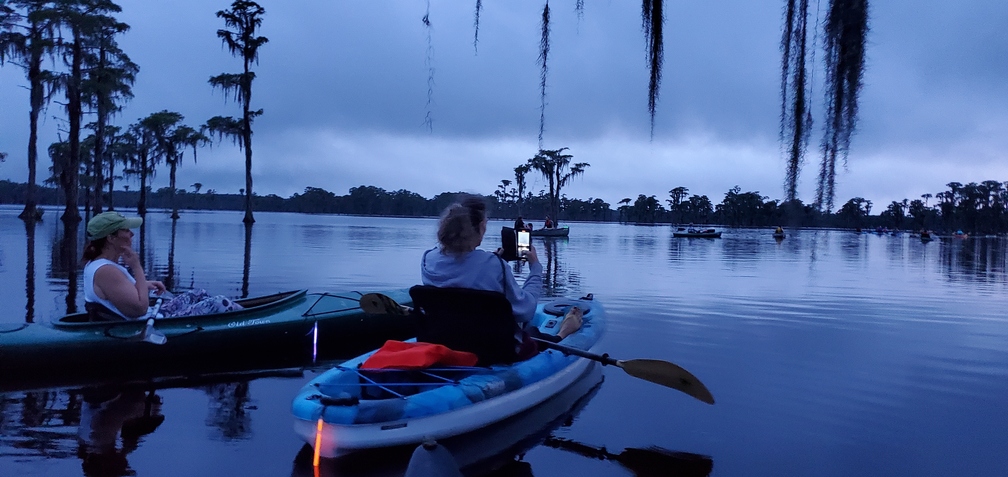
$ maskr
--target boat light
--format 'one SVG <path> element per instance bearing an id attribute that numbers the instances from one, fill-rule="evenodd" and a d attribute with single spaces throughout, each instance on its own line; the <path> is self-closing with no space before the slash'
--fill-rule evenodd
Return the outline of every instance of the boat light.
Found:
<path id="1" fill-rule="evenodd" d="M 317 476 L 320 463 L 320 454 L 322 435 L 323 425 L 324 421 L 322 416 L 320 416 L 317 422 L 317 427 L 314 446 L 313 465 Z"/>
<path id="2" fill-rule="evenodd" d="M 313 364 L 317 361 L 318 348 L 318 321 L 315 321 L 313 329 Z"/>

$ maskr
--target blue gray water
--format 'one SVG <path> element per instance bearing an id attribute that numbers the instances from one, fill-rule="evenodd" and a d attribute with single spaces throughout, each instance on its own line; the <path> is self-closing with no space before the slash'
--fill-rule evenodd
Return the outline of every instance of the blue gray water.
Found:
<path id="1" fill-rule="evenodd" d="M 572 223 L 569 240 L 532 239 L 547 269 L 546 296 L 594 294 L 611 316 L 602 348 L 616 358 L 654 358 L 672 361 L 693 372 L 710 388 L 718 402 L 713 407 L 608 367 L 604 381 L 552 435 L 619 454 L 623 449 L 656 447 L 711 456 L 714 475 L 919 475 L 1008 476 L 1008 345 L 1006 240 L 997 238 L 921 241 L 907 235 L 885 236 L 838 231 L 793 230 L 778 244 L 768 230 L 726 229 L 721 239 L 674 239 L 670 227 Z M 154 398 L 123 395 L 123 406 L 152 406 L 164 419 L 138 438 L 114 440 L 113 457 L 101 467 L 80 446 L 81 394 L 67 389 L 0 394 L 0 476 L 124 475 L 153 476 L 300 475 L 296 461 L 303 444 L 291 431 L 290 399 L 315 373 L 307 372 L 157 390 Z M 172 249 L 172 223 L 164 212 L 148 214 L 144 258 L 156 277 L 172 276 L 175 289 L 198 287 L 236 297 L 303 288 L 319 291 L 367 290 L 407 287 L 419 281 L 419 255 L 434 244 L 435 220 L 257 213 L 246 268 L 245 233 L 239 212 L 185 212 L 176 225 Z M 69 271 L 59 264 L 61 229 L 57 211 L 49 210 L 34 233 L 34 268 L 28 269 L 28 235 L 13 206 L 0 208 L 0 325 L 31 320 L 44 322 L 67 312 Z M 600 459 L 538 444 L 521 456 L 523 472 L 537 476 L 638 475 L 618 459 Z M 483 248 L 497 248 L 500 237 L 490 232 Z M 80 293 L 68 306 L 83 306 Z M 508 223 L 491 221 L 491 231 Z"/>

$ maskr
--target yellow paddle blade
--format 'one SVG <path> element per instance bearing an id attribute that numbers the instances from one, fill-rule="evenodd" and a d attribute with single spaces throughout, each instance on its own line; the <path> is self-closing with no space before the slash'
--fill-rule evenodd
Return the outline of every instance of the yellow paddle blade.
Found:
<path id="1" fill-rule="evenodd" d="M 702 382 L 688 371 L 679 366 L 667 361 L 648 359 L 619 360 L 616 365 L 632 376 L 674 389 L 678 390 L 708 404 L 714 404 L 714 397 Z"/>

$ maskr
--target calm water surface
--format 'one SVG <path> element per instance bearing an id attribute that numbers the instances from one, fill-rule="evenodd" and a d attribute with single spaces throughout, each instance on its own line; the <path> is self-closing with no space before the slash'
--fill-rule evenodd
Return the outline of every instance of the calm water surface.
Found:
<path id="1" fill-rule="evenodd" d="M 727 229 L 720 240 L 674 239 L 670 228 L 574 223 L 569 240 L 533 240 L 547 269 L 546 296 L 595 294 L 611 316 L 602 348 L 616 358 L 656 358 L 672 361 L 692 371 L 711 389 L 718 403 L 710 407 L 676 392 L 604 368 L 605 382 L 581 402 L 574 417 L 551 431 L 552 436 L 618 453 L 625 449 L 656 447 L 711 456 L 714 475 L 934 475 L 1008 476 L 1008 293 L 1006 240 L 995 238 L 922 242 L 909 236 L 860 235 L 841 231 L 793 231 L 779 244 L 767 230 Z M 293 433 L 289 407 L 295 392 L 316 373 L 309 371 L 124 392 L 110 407 L 149 416 L 129 422 L 102 452 L 81 444 L 82 429 L 96 417 L 83 402 L 98 391 L 56 389 L 0 394 L 0 476 L 136 475 L 141 476 L 300 475 L 298 456 L 304 446 Z M 174 225 L 164 212 L 150 213 L 144 231 L 144 259 L 151 276 L 170 280 L 173 289 L 199 287 L 238 298 L 304 287 L 317 292 L 405 288 L 419 281 L 419 256 L 434 244 L 435 220 L 258 213 L 249 242 L 239 212 L 189 212 Z M 65 254 L 79 256 L 80 246 L 68 241 L 53 209 L 33 231 L 16 218 L 21 207 L 0 207 L 0 325 L 49 320 L 83 305 L 78 269 L 61 265 Z M 592 458 L 554 446 L 536 445 L 526 452 L 510 474 L 543 476 L 636 475 L 622 460 Z M 497 248 L 500 235 L 489 232 L 484 248 Z M 507 222 L 491 222 L 492 231 Z"/>

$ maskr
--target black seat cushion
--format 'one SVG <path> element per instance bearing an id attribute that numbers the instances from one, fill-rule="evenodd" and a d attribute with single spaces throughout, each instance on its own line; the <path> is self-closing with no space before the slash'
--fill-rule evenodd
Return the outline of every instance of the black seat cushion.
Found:
<path id="1" fill-rule="evenodd" d="M 515 335 L 520 330 L 513 316 L 512 306 L 503 293 L 472 289 L 416 285 L 409 290 L 415 309 L 419 312 L 417 341 L 444 345 L 450 349 L 475 353 L 478 357 L 478 366 L 512 363 L 517 360 Z"/>
<path id="2" fill-rule="evenodd" d="M 117 314 L 103 304 L 96 302 L 85 302 L 85 309 L 91 322 L 105 322 L 128 321 L 127 319 Z"/>

